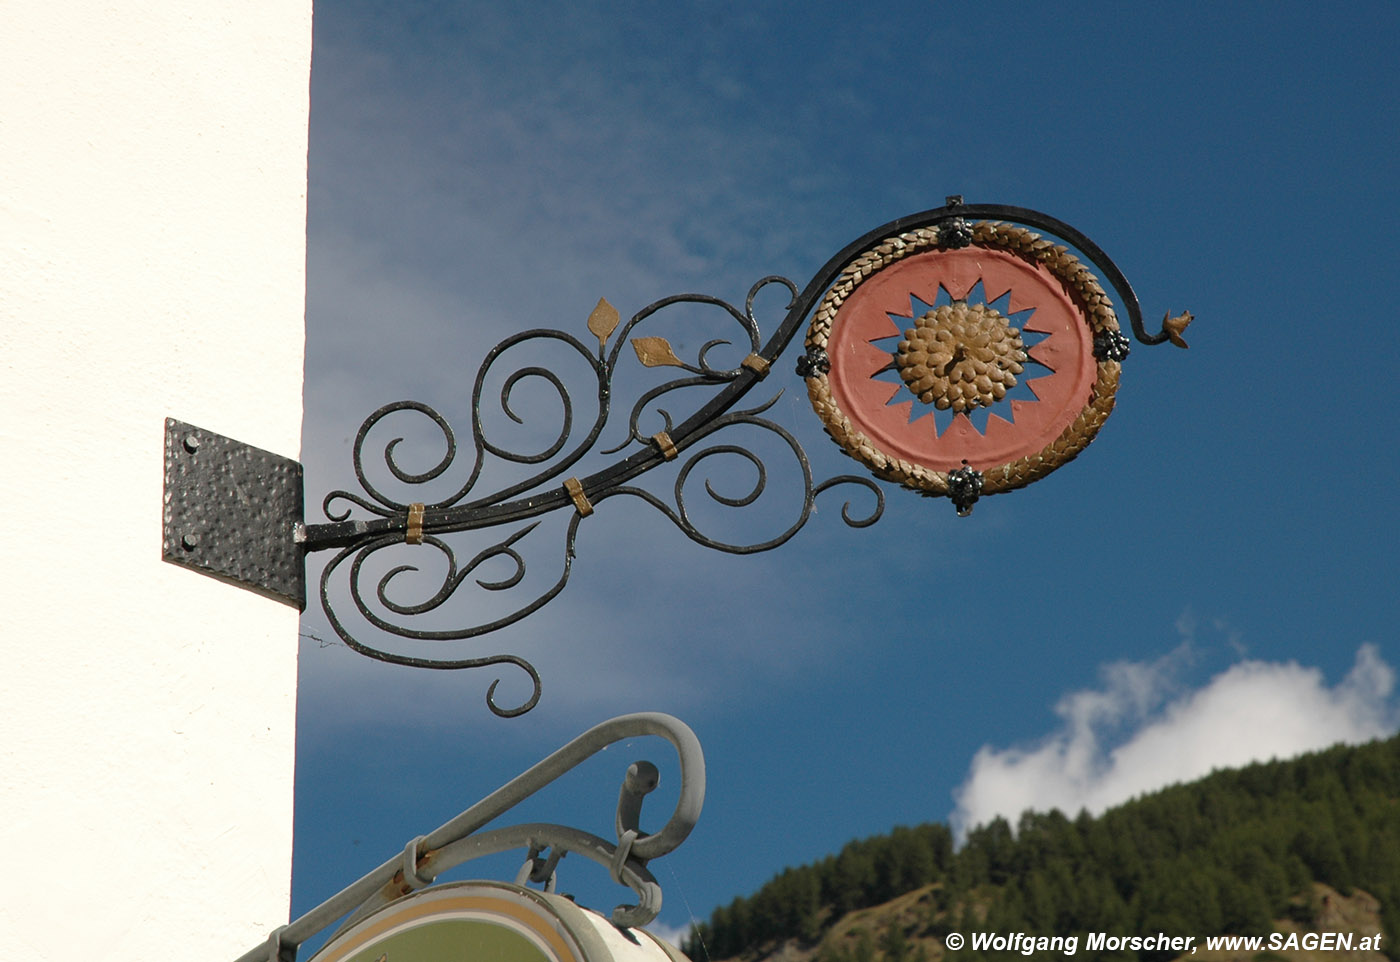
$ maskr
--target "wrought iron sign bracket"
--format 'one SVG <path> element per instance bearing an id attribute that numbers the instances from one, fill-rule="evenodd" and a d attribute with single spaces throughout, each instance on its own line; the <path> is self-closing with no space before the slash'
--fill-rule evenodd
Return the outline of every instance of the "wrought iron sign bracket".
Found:
<path id="1" fill-rule="evenodd" d="M 853 241 L 833 256 L 802 289 L 786 278 L 768 275 L 753 285 L 742 307 L 699 293 L 665 297 L 625 319 L 603 299 L 586 319 L 588 337 L 542 328 L 513 335 L 486 353 L 471 394 L 470 464 L 458 463 L 458 437 L 444 417 L 421 401 L 397 401 L 370 414 L 357 433 L 352 455 L 359 491 L 333 490 L 321 502 L 325 523 L 306 523 L 298 463 L 172 419 L 166 429 L 165 559 L 305 609 L 305 554 L 333 552 L 320 577 L 321 607 L 340 640 L 362 654 L 395 664 L 451 669 L 510 664 L 529 675 L 534 692 L 516 708 L 496 705 L 494 681 L 486 696 L 491 711 L 508 716 L 529 711 L 541 694 L 538 672 L 519 656 L 441 657 L 415 653 L 428 646 L 471 639 L 517 622 L 553 599 L 569 580 L 578 525 L 610 497 L 629 497 L 647 502 L 696 543 L 729 553 L 750 554 L 782 545 L 808 522 L 818 496 L 837 485 L 864 490 L 865 508 L 842 507 L 841 518 L 853 528 L 875 524 L 884 510 L 884 490 L 864 474 L 815 480 L 804 449 L 792 433 L 767 415 L 778 396 L 740 408 L 807 322 L 803 348 L 793 365 L 827 434 L 875 478 L 950 501 L 965 516 L 979 498 L 1024 487 L 1074 458 L 1093 440 L 1112 408 L 1130 341 L 1118 327 L 1121 309 L 1139 343 L 1183 346 L 1190 312 L 1165 317 L 1160 332 L 1147 333 L 1136 296 L 1122 272 L 1094 242 L 1064 222 L 1027 208 L 971 204 L 951 196 L 942 207 L 894 220 Z M 760 455 L 734 442 L 701 443 L 739 424 L 763 432 L 793 457 L 802 491 L 792 524 L 769 539 L 739 544 L 707 532 L 685 501 L 687 479 L 712 457 L 738 458 L 752 469 L 753 489 L 739 496 L 721 495 L 706 481 L 707 497 L 724 508 L 753 505 L 769 483 Z M 512 390 L 526 380 L 553 391 L 563 412 L 543 450 L 517 452 L 495 441 L 482 416 L 488 374 L 500 382 L 499 407 L 513 422 Z M 389 417 L 415 418 L 440 435 L 446 452 L 428 471 L 409 471 L 396 460 L 397 438 L 383 445 L 377 475 L 423 498 L 392 496 L 364 470 L 371 431 Z M 683 360 L 665 337 L 641 334 L 650 318 L 679 303 L 714 311 L 728 334 L 705 342 L 693 360 Z M 574 398 L 561 375 L 536 362 L 512 365 L 520 346 L 547 346 L 581 361 L 589 416 L 576 417 Z M 675 378 L 641 392 L 624 418 L 612 419 L 615 372 L 633 357 L 643 368 L 680 368 Z M 554 513 L 567 518 L 562 544 L 545 579 L 526 579 L 526 554 L 537 553 L 539 519 Z M 405 543 L 432 554 L 446 574 L 421 597 L 424 574 L 415 564 L 394 564 L 364 591 L 370 555 L 396 560 Z M 511 599 L 488 615 L 468 606 L 470 624 L 442 628 L 443 614 L 460 589 Z M 791 295 L 784 315 L 765 341 L 754 308 L 756 295 L 772 285 Z M 674 497 L 669 500 L 630 483 L 653 468 L 675 461 Z M 478 490 L 487 461 L 528 475 L 492 492 Z M 659 401 L 696 395 L 706 398 L 686 419 L 674 418 Z M 472 531 L 487 544 L 459 561 L 453 538 Z M 579 471 L 589 455 L 617 458 L 592 474 Z M 435 628 L 410 628 L 404 623 L 432 611 Z M 611 425 L 621 443 L 599 449 L 604 428 Z M 409 639 L 408 649 L 388 650 L 379 638 Z M 399 577 L 419 571 L 418 589 Z M 461 483 L 444 495 L 450 477 Z"/>

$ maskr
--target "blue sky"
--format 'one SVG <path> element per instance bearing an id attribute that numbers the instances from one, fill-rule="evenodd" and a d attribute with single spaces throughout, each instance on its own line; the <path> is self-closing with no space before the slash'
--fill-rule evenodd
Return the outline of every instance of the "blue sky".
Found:
<path id="1" fill-rule="evenodd" d="M 1357 3 L 1324 15 L 1308 4 L 1030 5 L 449 3 L 330 0 L 316 6 L 311 123 L 305 433 L 309 511 L 330 488 L 351 487 L 350 447 L 361 420 L 382 403 L 410 398 L 432 405 L 467 436 L 472 383 L 485 351 L 515 330 L 555 326 L 587 339 L 586 318 L 601 296 L 628 315 L 664 295 L 696 291 L 739 303 L 760 276 L 782 273 L 800 286 L 845 243 L 898 216 L 940 205 L 946 195 L 1043 210 L 1082 229 L 1113 257 L 1134 285 L 1151 327 L 1167 311 L 1193 310 L 1189 349 L 1136 346 L 1112 417 L 1084 456 L 1029 489 L 984 500 L 963 520 L 948 506 L 889 486 L 885 518 L 862 531 L 843 526 L 835 498 L 783 549 L 739 558 L 696 547 L 648 506 L 614 500 L 581 527 L 572 582 L 554 602 L 518 625 L 454 649 L 460 655 L 512 652 L 530 658 L 544 678 L 540 706 L 514 721 L 485 711 L 487 672 L 429 673 L 371 662 L 337 644 L 313 602 L 302 623 L 293 914 L 306 910 L 592 724 L 628 711 L 665 710 L 689 722 L 706 748 L 710 787 L 700 825 L 683 848 L 653 866 L 667 894 L 660 926 L 675 930 L 782 870 L 898 824 L 952 818 L 957 826 L 1028 806 L 1097 807 L 1224 765 L 1389 733 L 1398 728 L 1395 548 L 1396 403 L 1386 358 L 1394 299 L 1400 87 L 1391 51 L 1400 16 L 1393 3 Z M 663 768 L 651 828 L 668 813 L 668 746 L 644 742 L 614 748 L 532 803 L 519 820 L 554 820 L 606 835 L 625 764 L 649 756 Z M 823 436 L 788 352 L 763 387 L 784 391 L 772 415 L 803 442 L 819 477 L 860 471 Z M 628 896 L 591 863 L 566 864 L 561 885 L 603 910 Z M 776 296 L 758 314 L 766 335 L 782 316 Z M 525 695 L 518 678 L 502 672 L 502 701 Z M 515 855 L 477 871 L 513 876 Z M 729 333 L 700 311 L 684 324 Z"/>

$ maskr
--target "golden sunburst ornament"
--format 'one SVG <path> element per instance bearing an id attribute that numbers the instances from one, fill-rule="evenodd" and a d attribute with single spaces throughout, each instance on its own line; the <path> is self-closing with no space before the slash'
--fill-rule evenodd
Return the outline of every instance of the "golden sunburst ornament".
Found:
<path id="1" fill-rule="evenodd" d="M 903 382 L 923 404 L 960 413 L 1001 401 L 1017 383 L 1016 375 L 1023 373 L 1028 359 L 1020 334 L 999 311 L 987 305 L 956 301 L 923 314 L 896 347 L 895 364 Z"/>

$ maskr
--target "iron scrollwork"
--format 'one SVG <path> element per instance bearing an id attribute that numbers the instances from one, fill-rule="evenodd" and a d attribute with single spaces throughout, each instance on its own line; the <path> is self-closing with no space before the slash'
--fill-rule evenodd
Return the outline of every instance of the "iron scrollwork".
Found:
<path id="1" fill-rule="evenodd" d="M 331 627 L 345 644 L 366 656 L 401 665 L 445 669 L 511 664 L 527 673 L 533 690 L 521 705 L 503 708 L 495 699 L 498 678 L 487 691 L 488 707 L 501 717 L 523 714 L 537 703 L 541 689 L 538 671 L 521 656 L 503 654 L 454 659 L 383 650 L 360 639 L 338 611 L 333 586 L 342 571 L 354 612 L 375 630 L 415 641 L 446 642 L 475 638 L 518 622 L 552 600 L 569 580 L 579 524 L 595 507 L 613 496 L 630 496 L 650 504 L 697 544 L 738 555 L 760 552 L 786 543 L 807 523 L 819 494 L 846 483 L 869 491 L 873 506 L 865 512 L 843 504 L 842 519 L 854 528 L 873 524 L 883 512 L 883 492 L 869 478 L 846 474 L 817 482 L 801 444 L 787 429 L 765 415 L 782 393 L 751 409 L 733 410 L 735 403 L 762 378 L 791 335 L 763 344 L 753 302 L 762 289 L 777 284 L 788 291 L 790 311 L 799 295 L 789 279 L 769 275 L 752 286 L 742 310 L 718 298 L 694 293 L 667 297 L 645 307 L 624 323 L 604 300 L 588 322 L 598 341 L 596 351 L 570 332 L 537 329 L 508 337 L 487 354 L 474 380 L 470 440 L 461 445 L 449 421 L 427 404 L 407 400 L 383 406 L 363 421 L 353 445 L 352 460 L 360 491 L 334 490 L 321 504 L 329 523 L 305 526 L 300 533 L 305 550 L 338 549 L 320 574 L 320 598 Z M 711 502 L 730 508 L 749 507 L 769 488 L 769 467 L 754 449 L 735 443 L 700 443 L 741 424 L 775 437 L 797 468 L 801 488 L 794 520 L 776 536 L 754 541 L 725 540 L 704 531 L 686 498 L 688 485 L 714 457 L 735 457 L 753 469 L 753 483 L 742 493 L 721 493 L 707 478 L 702 486 Z M 485 387 L 509 350 L 546 340 L 562 346 L 585 365 L 592 420 L 579 419 L 577 398 L 559 372 L 535 363 L 519 367 L 503 376 L 499 409 L 517 425 L 526 422 L 512 403 L 517 388 L 529 378 L 546 385 L 558 403 L 557 431 L 539 450 L 520 451 L 492 441 L 484 414 Z M 487 593 L 520 589 L 527 573 L 526 543 L 546 513 L 572 509 L 557 556 L 557 576 L 496 617 L 442 629 L 413 627 L 404 622 L 442 609 L 469 579 Z M 444 452 L 436 464 L 418 472 L 404 466 L 398 452 L 404 438 L 395 436 L 378 453 L 388 476 L 407 488 L 428 486 L 458 467 L 466 479 L 447 495 L 419 503 L 390 495 L 368 470 L 371 434 L 388 418 L 405 413 L 425 420 L 441 438 Z M 739 365 L 720 365 L 714 357 L 732 341 L 718 337 L 701 345 L 693 362 L 682 360 L 664 337 L 637 336 L 639 325 L 680 303 L 716 308 L 739 326 L 738 342 L 750 349 Z M 375 555 L 404 545 L 415 507 L 422 521 L 418 543 L 439 554 L 441 577 L 423 599 L 408 605 L 394 587 L 421 564 L 396 564 L 364 583 Z M 614 377 L 629 352 L 646 368 L 678 367 L 685 374 L 644 390 L 628 410 L 623 440 L 596 453 L 614 407 Z M 671 502 L 629 482 L 667 460 L 678 464 Z M 711 388 L 709 403 L 681 423 L 658 402 L 690 388 Z M 490 460 L 538 470 L 486 493 L 478 488 Z M 503 533 L 468 557 L 460 557 L 449 535 L 487 529 Z M 579 480 L 568 477 L 581 460 L 594 453 L 620 460 Z M 662 429 L 649 434 L 642 426 L 650 416 Z M 456 465 L 469 449 L 470 466 Z M 357 509 L 371 520 L 350 520 Z"/>
<path id="2" fill-rule="evenodd" d="M 486 692 L 490 711 L 508 718 L 531 710 L 541 695 L 540 675 L 527 660 L 511 653 L 452 659 L 388 650 L 362 640 L 337 610 L 337 586 L 366 626 L 416 644 L 468 640 L 516 623 L 551 601 L 569 581 L 579 525 L 599 504 L 617 495 L 637 498 L 652 506 L 695 543 L 737 555 L 765 551 L 787 542 L 809 521 L 817 497 L 835 486 L 854 485 L 869 493 L 874 507 L 857 512 L 847 500 L 841 516 L 849 527 L 871 526 L 884 512 L 883 490 L 866 476 L 841 475 L 817 482 L 799 440 L 767 415 L 782 392 L 748 409 L 737 405 L 768 373 L 816 303 L 855 254 L 905 231 L 935 227 L 948 247 L 960 244 L 971 220 L 990 218 L 1031 225 L 1064 239 L 1084 253 L 1117 292 L 1139 342 L 1179 341 L 1180 327 L 1148 335 L 1135 294 L 1115 264 L 1089 239 L 1061 221 L 1024 208 L 966 204 L 950 196 L 948 205 L 885 224 L 836 253 L 802 291 L 789 279 L 768 275 L 752 286 L 742 309 L 711 295 L 681 294 L 655 301 L 626 320 L 603 299 L 587 320 L 597 348 L 565 330 L 537 329 L 511 335 L 490 350 L 478 370 L 471 394 L 470 442 L 463 446 L 446 418 L 427 404 L 405 400 L 381 407 L 364 420 L 354 442 L 352 460 L 360 491 L 332 490 L 321 504 L 328 523 L 302 525 L 297 535 L 304 551 L 335 550 L 320 577 L 320 601 L 332 628 L 346 645 L 367 656 L 399 665 L 444 669 L 514 664 L 530 678 L 532 692 L 522 704 L 504 708 L 495 701 L 498 678 Z M 747 543 L 704 532 L 686 498 L 687 483 L 716 457 L 737 458 L 752 470 L 752 486 L 737 494 L 719 492 L 707 477 L 703 485 L 710 502 L 729 509 L 751 506 L 770 486 L 768 463 L 751 447 L 729 440 L 740 427 L 762 433 L 795 463 L 801 498 L 791 524 L 774 536 Z M 436 491 L 419 502 L 391 496 L 367 468 L 371 436 L 388 418 L 414 416 L 441 438 L 443 456 L 426 470 L 409 470 L 398 456 L 402 435 L 387 442 L 377 456 L 388 479 L 409 490 Z M 493 440 L 483 404 L 488 385 L 499 380 L 499 417 L 515 425 L 527 425 L 515 395 L 524 384 L 541 385 L 557 407 L 552 429 L 528 451 Z M 687 362 L 666 338 L 640 333 L 646 323 L 679 304 L 712 309 L 737 327 L 737 334 L 705 341 Z M 618 444 L 599 447 L 614 410 L 615 377 L 630 353 L 643 368 L 677 368 L 684 374 L 645 389 L 631 405 Z M 405 621 L 437 617 L 468 580 L 493 598 L 519 591 L 494 614 L 446 627 L 410 627 Z M 551 578 L 528 580 L 526 557 L 546 516 L 567 518 Z M 549 349 L 578 367 L 585 387 L 573 390 L 556 365 L 503 363 L 516 348 Z M 770 285 L 789 293 L 785 315 L 765 343 L 755 312 L 755 298 Z M 678 464 L 671 502 L 630 482 L 671 460 Z M 428 576 L 421 563 L 382 564 L 405 541 L 435 551 L 441 573 Z M 682 420 L 660 404 L 699 390 L 706 399 Z M 803 379 L 829 368 L 823 351 L 810 348 L 795 363 Z M 448 538 L 478 532 L 480 544 L 467 556 Z M 613 458 L 617 460 L 578 478 L 572 474 L 587 459 Z M 491 468 L 526 474 L 505 484 L 485 483 Z M 720 364 L 716 355 L 741 353 L 749 351 L 738 363 Z M 445 494 L 441 489 L 452 472 L 465 478 Z M 470 448 L 470 466 L 457 464 L 464 447 Z"/>

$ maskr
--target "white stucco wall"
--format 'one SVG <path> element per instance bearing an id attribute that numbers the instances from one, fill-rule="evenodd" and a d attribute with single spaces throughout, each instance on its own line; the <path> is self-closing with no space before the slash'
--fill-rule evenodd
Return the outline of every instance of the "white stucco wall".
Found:
<path id="1" fill-rule="evenodd" d="M 232 959 L 287 919 L 290 874 L 297 616 L 296 610 L 161 561 L 163 419 L 169 415 L 294 458 L 299 453 L 303 344 L 306 161 L 311 0 L 108 3 L 16 1 L 0 9 L 0 626 L 0 957 L 27 960 Z"/>

